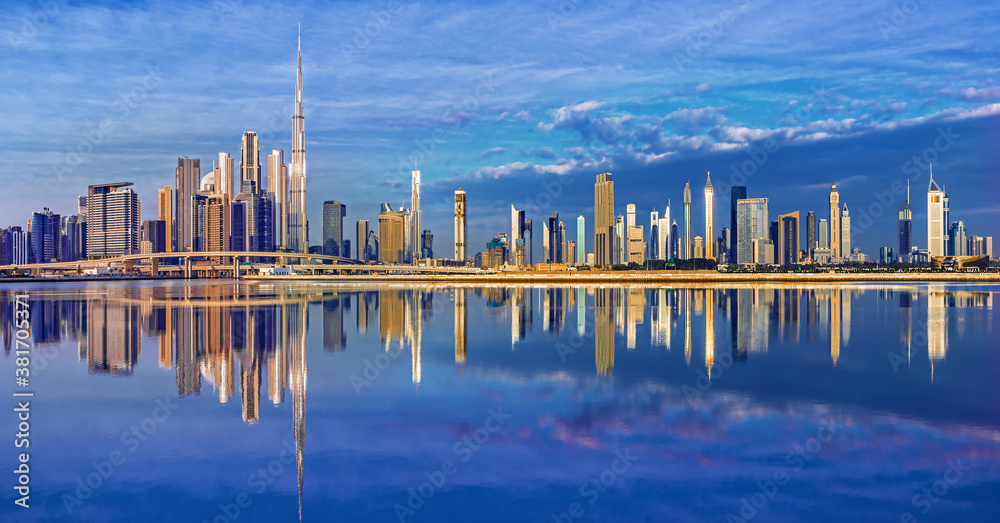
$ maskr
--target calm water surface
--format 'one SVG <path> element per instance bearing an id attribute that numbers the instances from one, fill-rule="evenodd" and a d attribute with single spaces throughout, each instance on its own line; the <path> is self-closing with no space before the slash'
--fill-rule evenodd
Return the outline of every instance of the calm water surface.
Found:
<path id="1" fill-rule="evenodd" d="M 712 521 L 773 520 L 1000 521 L 1000 365 L 993 304 L 1000 286 L 898 285 L 691 287 L 510 287 L 147 282 L 0 286 L 3 357 L 0 374 L 14 390 L 13 292 L 29 293 L 34 359 L 31 380 L 31 510 L 14 507 L 10 473 L 3 489 L 2 520 L 155 521 Z M 5 407 L 0 465 L 15 468 L 15 419 Z"/>

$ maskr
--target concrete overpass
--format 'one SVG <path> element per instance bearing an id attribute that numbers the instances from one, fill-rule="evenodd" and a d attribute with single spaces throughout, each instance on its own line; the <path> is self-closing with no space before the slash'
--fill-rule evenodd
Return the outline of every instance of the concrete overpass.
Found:
<path id="1" fill-rule="evenodd" d="M 232 277 L 237 279 L 246 274 L 257 274 L 258 269 L 264 267 L 290 267 L 294 273 L 314 275 L 318 273 L 351 274 L 391 273 L 396 274 L 457 274 L 480 273 L 479 269 L 467 267 L 433 267 L 413 265 L 378 264 L 373 265 L 342 257 L 307 253 L 242 251 L 203 251 L 136 254 L 98 259 L 61 262 L 0 266 L 0 271 L 18 270 L 41 276 L 42 272 L 70 274 L 81 274 L 87 269 L 115 269 L 127 274 L 146 273 L 154 276 L 180 272 L 186 278 L 199 277 Z M 161 260 L 178 260 L 178 264 L 159 265 Z M 254 263 L 249 259 L 270 260 L 270 263 Z"/>

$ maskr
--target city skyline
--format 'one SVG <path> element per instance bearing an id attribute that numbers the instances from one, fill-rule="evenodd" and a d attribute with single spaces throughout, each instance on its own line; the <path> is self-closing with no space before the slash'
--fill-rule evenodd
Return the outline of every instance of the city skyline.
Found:
<path id="1" fill-rule="evenodd" d="M 318 218 L 322 202 L 335 199 L 349 204 L 348 223 L 377 219 L 379 201 L 401 203 L 411 199 L 405 178 L 396 179 L 402 159 L 407 157 L 406 179 L 415 151 L 423 168 L 423 226 L 446 233 L 453 221 L 453 192 L 458 185 L 469 191 L 469 254 L 477 253 L 506 220 L 504 208 L 512 204 L 537 219 L 556 211 L 568 215 L 593 215 L 588 179 L 601 172 L 614 172 L 621 202 L 635 203 L 639 211 L 662 210 L 664 200 L 679 199 L 684 181 L 701 171 L 721 172 L 717 205 L 727 206 L 730 185 L 748 185 L 750 193 L 771 199 L 775 213 L 820 211 L 824 200 L 821 179 L 837 178 L 842 200 L 852 202 L 854 244 L 873 257 L 881 246 L 896 246 L 895 208 L 905 197 L 891 190 L 895 182 L 927 183 L 927 170 L 913 155 L 935 160 L 939 179 L 951 185 L 957 218 L 978 235 L 994 237 L 997 209 L 976 187 L 994 185 L 998 161 L 986 154 L 1000 117 L 1000 90 L 989 76 L 993 57 L 969 56 L 962 60 L 980 68 L 960 79 L 942 76 L 954 63 L 920 85 L 909 82 L 892 93 L 866 97 L 862 86 L 873 83 L 873 70 L 853 84 L 834 81 L 809 68 L 791 69 L 794 86 L 767 86 L 776 101 L 749 103 L 746 90 L 761 73 L 747 70 L 741 80 L 724 84 L 709 67 L 733 53 L 737 39 L 750 37 L 744 24 L 733 24 L 707 48 L 718 55 L 688 58 L 682 41 L 664 44 L 661 62 L 671 70 L 669 77 L 638 82 L 628 74 L 629 96 L 608 96 L 608 89 L 583 80 L 534 98 L 502 88 L 505 74 L 523 76 L 526 69 L 493 54 L 474 66 L 465 54 L 466 93 L 450 98 L 461 87 L 445 88 L 439 83 L 394 94 L 409 102 L 389 120 L 381 102 L 393 106 L 382 82 L 371 100 L 362 103 L 357 88 L 330 79 L 334 69 L 351 78 L 376 65 L 438 7 L 397 6 L 378 36 L 360 48 L 350 39 L 356 28 L 364 32 L 367 12 L 348 12 L 341 30 L 347 48 L 317 44 L 321 29 L 306 24 L 303 68 L 312 88 L 305 93 L 318 146 L 307 140 L 316 176 L 310 177 L 307 209 Z M 294 149 L 287 137 L 293 126 L 288 105 L 293 68 L 291 50 L 298 21 L 289 21 L 285 30 L 268 38 L 274 48 L 219 61 L 221 67 L 268 66 L 264 94 L 246 109 L 224 87 L 181 101 L 183 73 L 173 64 L 166 71 L 148 51 L 129 50 L 110 87 L 87 89 L 92 114 L 79 110 L 48 114 L 61 143 L 45 150 L 46 140 L 22 148 L 33 127 L 27 125 L 7 141 L 15 152 L 2 162 L 5 178 L 18 171 L 25 195 L 0 209 L 0 223 L 23 226 L 27 216 L 45 206 L 67 216 L 88 185 L 124 179 L 133 182 L 142 200 L 149 202 L 172 177 L 165 174 L 178 156 L 206 160 L 224 151 L 235 157 L 243 131 L 259 132 L 259 149 Z M 16 93 L 30 81 L 45 94 L 67 80 L 52 77 L 58 69 L 81 76 L 81 71 L 51 63 L 29 69 L 27 58 L 69 37 L 78 37 L 57 14 L 11 57 L 12 69 L 26 74 L 10 83 Z M 928 21 L 915 15 L 906 25 L 889 27 L 886 40 L 874 22 L 868 35 L 855 23 L 846 38 L 853 46 L 882 42 L 890 74 L 902 74 L 904 51 L 924 40 L 917 33 Z M 85 147 L 86 159 L 69 166 L 60 150 L 71 149 L 106 111 L 118 86 L 134 87 L 135 101 L 114 106 L 129 114 L 111 120 L 117 128 Z M 731 5 L 694 8 L 678 30 L 681 35 L 698 36 L 698 25 L 727 6 L 746 21 L 763 14 L 737 1 Z M 192 133 L 181 131 L 170 117 L 153 126 L 147 118 L 196 113 L 203 99 L 213 99 L 212 123 Z M 550 31 L 592 26 L 597 12 L 581 9 L 573 16 L 553 21 Z M 235 7 L 236 12 L 198 11 L 203 17 L 247 16 L 259 8 L 249 3 Z M 922 248 L 927 209 L 915 207 L 914 243 Z M 60 189 L 40 194 L 30 181 L 56 173 Z M 416 146 L 436 129 L 447 135 L 426 152 Z M 360 138 L 380 138 L 380 149 L 344 147 Z M 845 148 L 864 145 L 864 154 L 851 160 L 837 159 Z M 102 41 L 95 54 L 118 51 L 125 40 Z M 462 100 L 471 92 L 470 109 L 448 109 L 447 98 Z M 32 113 L 19 104 L 10 111 L 14 126 Z M 548 206 L 537 198 L 556 182 L 561 187 Z M 615 22 L 643 28 L 635 13 L 625 12 Z M 101 22 L 100 14 L 84 5 L 71 13 Z M 802 53 L 830 60 L 830 51 L 812 46 Z M 800 31 L 814 17 L 798 12 L 800 22 L 786 31 Z M 331 128 L 346 119 L 363 132 Z M 318 226 L 313 222 L 309 243 L 319 245 Z M 147 203 L 142 220 L 156 218 L 155 208 Z M 802 185 L 784 183 L 790 172 L 797 172 Z M 935 64 L 942 59 L 943 42 L 935 44 Z M 923 6 L 918 14 L 935 17 L 934 6 Z M 703 222 L 702 210 L 694 206 L 691 220 Z M 655 143 L 640 136 L 642 128 L 655 133 Z M 732 172 L 754 172 L 730 184 Z M 970 21 L 973 9 L 961 14 L 941 13 Z M 388 62 L 399 73 L 407 58 Z M 379 167 L 365 166 L 357 155 L 362 154 Z M 110 178 L 94 172 L 132 172 Z M 532 37 L 549 43 L 548 34 L 531 33 Z M 138 165 L 120 158 L 140 155 Z M 332 107 L 364 107 L 347 113 Z M 515 45 L 509 55 L 521 56 L 524 51 Z M 569 45 L 591 47 L 575 37 Z M 192 15 L 192 28 L 206 22 Z M 227 116 L 235 106 L 241 118 Z M 490 8 L 473 6 L 473 14 Z"/>

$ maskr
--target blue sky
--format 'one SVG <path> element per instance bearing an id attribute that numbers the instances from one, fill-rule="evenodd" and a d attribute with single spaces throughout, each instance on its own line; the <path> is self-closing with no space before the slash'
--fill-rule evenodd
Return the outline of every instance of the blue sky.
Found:
<path id="1" fill-rule="evenodd" d="M 297 23 L 302 28 L 311 243 L 319 243 L 320 206 L 326 199 L 347 202 L 348 231 L 358 219 L 376 220 L 381 201 L 398 206 L 409 200 L 409 167 L 415 154 L 424 178 L 424 224 L 434 232 L 437 256 L 451 256 L 452 194 L 459 186 L 468 192 L 471 251 L 481 250 L 491 234 L 508 229 L 511 202 L 538 222 L 557 210 L 574 238 L 579 213 L 591 224 L 594 175 L 614 172 L 617 213 L 636 203 L 641 224 L 670 201 L 678 218 L 683 187 L 689 179 L 694 190 L 694 224 L 702 224 L 702 190 L 708 170 L 716 187 L 716 232 L 729 223 L 729 186 L 742 168 L 750 196 L 771 198 L 771 216 L 796 210 L 826 216 L 828 185 L 834 179 L 854 218 L 855 244 L 874 256 L 881 245 L 895 245 L 895 209 L 903 197 L 897 189 L 912 179 L 916 244 L 925 248 L 926 159 L 934 161 L 935 178 L 951 196 L 952 220 L 963 220 L 970 235 L 998 236 L 1000 154 L 994 146 L 1000 136 L 1000 8 L 980 2 L 727 2 L 603 3 L 588 1 L 443 3 L 359 2 L 276 4 L 243 1 L 82 3 L 55 0 L 9 5 L 0 16 L 0 185 L 0 224 L 22 224 L 44 206 L 69 215 L 88 184 L 132 180 L 144 202 L 144 218 L 155 216 L 155 190 L 173 182 L 177 156 L 200 158 L 205 172 L 220 150 L 238 156 L 242 131 L 258 131 L 264 157 L 273 147 L 290 151 Z"/>

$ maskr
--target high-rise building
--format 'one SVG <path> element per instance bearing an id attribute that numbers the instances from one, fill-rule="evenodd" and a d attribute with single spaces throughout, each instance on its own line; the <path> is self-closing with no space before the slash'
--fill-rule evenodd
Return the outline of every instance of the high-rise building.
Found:
<path id="1" fill-rule="evenodd" d="M 704 258 L 709 259 L 715 259 L 715 254 L 713 251 L 715 235 L 714 234 L 714 190 L 710 178 L 710 171 L 707 175 L 707 181 L 704 192 L 705 196 L 705 252 Z"/>
<path id="2" fill-rule="evenodd" d="M 737 222 L 739 229 L 739 240 L 737 252 L 737 264 L 755 264 L 755 241 L 769 239 L 768 198 L 755 198 L 753 199 L 743 199 L 738 201 L 737 214 Z"/>
<path id="3" fill-rule="evenodd" d="M 730 263 L 735 263 L 737 259 L 737 246 L 739 241 L 737 215 L 737 201 L 747 198 L 747 186 L 733 186 L 731 189 L 731 222 L 730 226 L 731 232 L 731 242 L 729 246 L 730 253 L 729 256 Z"/>
<path id="4" fill-rule="evenodd" d="M 379 260 L 388 263 L 406 263 L 408 257 L 407 246 L 407 237 L 409 233 L 409 211 L 405 209 L 394 211 L 387 204 L 383 204 L 383 211 L 379 216 Z"/>
<path id="5" fill-rule="evenodd" d="M 421 258 L 421 221 L 420 198 L 421 174 L 419 170 L 416 170 L 416 163 L 414 169 L 411 173 L 411 204 L 410 235 L 411 259 L 416 260 Z"/>
<path id="6" fill-rule="evenodd" d="M 809 211 L 807 215 L 807 241 L 804 249 L 807 253 L 808 259 L 812 260 L 813 251 L 818 248 L 817 227 L 817 217 L 813 211 Z"/>
<path id="7" fill-rule="evenodd" d="M 267 156 L 268 162 L 268 191 L 271 195 L 274 233 L 274 247 L 283 250 L 286 244 L 288 203 L 289 197 L 287 167 L 284 163 L 283 149 L 273 149 L 271 154 Z"/>
<path id="8" fill-rule="evenodd" d="M 342 256 L 343 234 L 343 218 L 346 217 L 346 206 L 338 201 L 326 201 L 323 205 L 323 222 L 322 227 L 323 249 L 323 254 L 329 256 Z"/>
<path id="9" fill-rule="evenodd" d="M 73 261 L 86 259 L 86 222 L 80 220 L 79 215 L 74 215 L 63 218 L 62 231 L 61 261 Z"/>
<path id="10" fill-rule="evenodd" d="M 561 227 L 561 223 L 558 217 L 558 212 L 554 212 L 548 221 L 548 235 L 549 233 L 547 258 L 549 263 L 564 263 L 563 251 L 564 231 Z"/>
<path id="11" fill-rule="evenodd" d="M 433 233 L 429 230 L 425 229 L 422 233 L 421 238 L 421 258 L 426 259 L 433 259 Z"/>
<path id="12" fill-rule="evenodd" d="M 527 260 L 525 259 L 524 248 L 523 235 L 525 223 L 525 214 L 523 210 L 518 210 L 511 204 L 511 212 L 510 247 L 511 264 L 523 266 L 527 264 Z M 517 245 L 521 245 L 519 250 Z M 518 244 L 518 240 L 523 240 L 519 243 Z"/>
<path id="13" fill-rule="evenodd" d="M 945 193 L 934 180 L 932 168 L 931 167 L 929 184 L 927 196 L 927 217 L 928 223 L 927 227 L 928 235 L 927 246 L 930 257 L 944 256 L 946 252 L 945 237 L 947 233 L 945 229 L 947 226 L 945 219 L 944 202 L 946 197 Z"/>
<path id="14" fill-rule="evenodd" d="M 178 158 L 178 165 L 176 169 L 175 184 L 176 188 L 175 199 L 176 203 L 174 207 L 175 217 L 175 229 L 174 233 L 176 252 L 192 251 L 192 204 L 193 198 L 199 190 L 201 178 L 199 159 Z M 89 206 L 89 194 L 88 196 L 88 208 Z M 88 210 L 88 222 L 89 220 L 89 208 Z"/>
<path id="15" fill-rule="evenodd" d="M 834 181 L 829 195 L 830 229 L 829 236 L 831 255 L 834 259 L 838 259 L 842 257 L 841 245 L 842 237 L 840 222 L 841 211 L 839 201 L 839 195 Z"/>
<path id="16" fill-rule="evenodd" d="M 843 206 L 841 218 L 841 229 L 842 233 L 841 240 L 842 258 L 846 259 L 850 258 L 852 254 L 851 235 L 851 225 L 849 213 L 846 203 Z"/>
<path id="17" fill-rule="evenodd" d="M 949 232 L 949 245 L 947 255 L 954 256 L 966 256 L 968 253 L 968 247 L 965 227 L 963 221 L 957 221 L 952 223 Z"/>
<path id="18" fill-rule="evenodd" d="M 165 228 L 164 236 L 165 240 L 165 249 L 163 252 L 174 252 L 174 227 L 173 204 L 173 196 L 171 186 L 167 185 L 158 191 L 158 220 L 163 221 Z"/>
<path id="19" fill-rule="evenodd" d="M 799 240 L 800 236 L 799 223 L 799 211 L 786 214 L 779 215 L 778 220 L 779 226 L 777 248 L 777 253 L 775 262 L 780 265 L 789 265 L 798 263 L 799 257 Z"/>
<path id="20" fill-rule="evenodd" d="M 583 215 L 579 215 L 577 219 L 576 259 L 578 264 L 583 264 L 586 262 L 585 233 L 585 218 Z"/>
<path id="21" fill-rule="evenodd" d="M 29 224 L 30 238 L 30 247 L 31 257 L 34 263 L 47 263 L 61 261 L 62 236 L 61 231 L 61 216 L 51 212 L 50 208 L 44 208 L 42 212 L 34 212 Z"/>
<path id="22" fill-rule="evenodd" d="M 910 201 L 910 189 L 908 180 L 906 199 L 899 205 L 897 216 L 897 235 L 898 239 L 897 246 L 897 252 L 901 262 L 908 262 L 912 243 L 912 211 Z"/>
<path id="23" fill-rule="evenodd" d="M 659 259 L 660 244 L 659 223 L 659 215 L 658 211 L 654 210 L 650 212 L 650 232 L 649 237 L 647 259 Z"/>
<path id="24" fill-rule="evenodd" d="M 627 247 L 626 260 L 622 263 L 635 263 L 640 264 L 644 263 L 644 248 L 645 246 L 643 225 L 629 227 L 627 230 Z"/>
<path id="25" fill-rule="evenodd" d="M 595 266 L 608 266 L 613 263 L 615 242 L 614 189 L 611 172 L 597 175 L 595 184 L 594 225 L 594 242 Z"/>
<path id="26" fill-rule="evenodd" d="M 247 204 L 245 195 L 239 193 L 230 205 L 230 241 L 229 250 L 237 252 L 248 251 L 248 246 L 246 217 L 247 219 Z"/>
<path id="27" fill-rule="evenodd" d="M 467 258 L 467 243 L 466 212 L 467 196 L 465 191 L 461 189 L 455 191 L 454 220 L 454 234 L 455 242 L 454 257 L 456 261 L 464 262 Z M 384 242 L 384 238 L 380 240 Z"/>
<path id="28" fill-rule="evenodd" d="M 829 230 L 828 226 L 827 219 L 819 219 L 818 224 L 818 240 L 817 238 L 818 249 L 829 249 Z"/>
<path id="29" fill-rule="evenodd" d="M 216 193 L 207 196 L 205 215 L 205 243 L 204 250 L 212 252 L 227 251 L 231 244 L 231 220 L 230 197 L 222 193 Z"/>
<path id="30" fill-rule="evenodd" d="M 191 228 L 191 246 L 190 250 L 193 252 L 200 252 L 205 251 L 207 240 L 207 233 L 206 226 L 207 222 L 208 200 L 209 194 L 202 192 L 198 192 L 191 198 L 191 214 L 190 218 Z M 248 250 L 251 250 L 248 246 Z"/>
<path id="31" fill-rule="evenodd" d="M 693 258 L 703 258 L 704 256 L 703 238 L 700 236 L 695 236 L 693 243 Z"/>
<path id="32" fill-rule="evenodd" d="M 367 244 L 369 228 L 369 224 L 368 220 L 358 220 L 356 223 L 356 248 L 357 250 L 356 257 L 359 261 L 363 262 L 373 261 L 372 257 L 370 257 L 367 248 Z"/>
<path id="33" fill-rule="evenodd" d="M 139 252 L 140 232 L 140 204 L 138 196 L 131 188 L 131 182 L 109 184 L 93 185 L 88 187 L 87 255 L 91 259 L 110 257 Z"/>
<path id="34" fill-rule="evenodd" d="M 227 195 L 231 201 L 237 191 L 235 190 L 242 184 L 234 182 L 234 173 L 235 159 L 225 152 L 218 152 L 218 166 L 216 169 L 216 178 L 215 180 L 217 192 Z M 246 136 L 243 140 L 246 141 Z"/>
<path id="35" fill-rule="evenodd" d="M 301 39 L 299 36 L 297 68 L 297 81 L 295 91 L 295 112 L 293 116 L 293 131 L 292 160 L 290 166 L 290 179 L 289 202 L 287 214 L 287 234 L 285 246 L 287 250 L 294 252 L 308 252 L 308 220 L 306 206 L 306 165 L 304 145 L 304 118 L 302 92 Z"/>
<path id="36" fill-rule="evenodd" d="M 670 241 L 671 245 L 669 259 L 679 259 L 681 251 L 679 229 L 676 220 L 672 222 L 670 230 Z"/>
<path id="37" fill-rule="evenodd" d="M 692 199 L 690 187 L 690 181 L 685 186 L 683 196 L 684 200 L 684 223 L 683 258 L 688 259 L 692 259 L 692 237 L 691 208 Z"/>
<path id="38" fill-rule="evenodd" d="M 531 219 L 527 219 L 524 223 L 524 227 L 522 231 L 522 238 L 524 242 L 524 262 L 526 266 L 533 266 L 533 253 L 532 249 L 533 235 L 532 229 L 533 223 Z"/>
<path id="39" fill-rule="evenodd" d="M 669 200 L 663 216 L 659 220 L 658 232 L 659 240 L 659 251 L 656 257 L 661 260 L 667 260 L 673 257 L 671 248 L 673 237 L 672 237 L 670 213 L 671 209 Z"/>
<path id="40" fill-rule="evenodd" d="M 243 182 L 252 181 L 255 192 L 261 189 L 261 168 L 259 160 L 259 149 L 257 133 L 248 131 L 243 133 L 241 149 L 240 178 L 241 186 Z M 217 179 L 216 184 L 220 185 Z"/>

